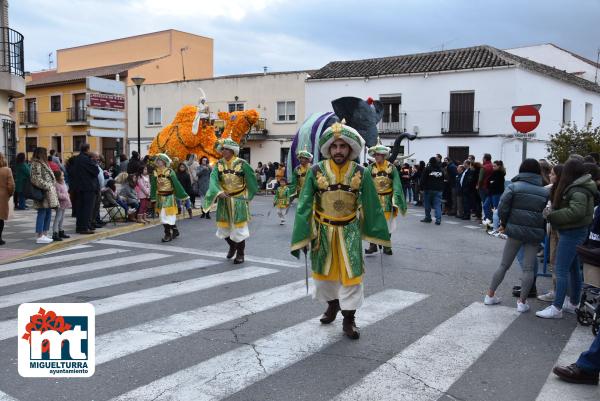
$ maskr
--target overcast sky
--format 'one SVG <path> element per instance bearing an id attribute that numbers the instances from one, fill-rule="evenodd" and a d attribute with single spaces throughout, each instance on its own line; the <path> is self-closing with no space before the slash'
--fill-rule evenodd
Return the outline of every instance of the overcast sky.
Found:
<path id="1" fill-rule="evenodd" d="M 485 44 L 505 48 L 550 42 L 594 60 L 600 45 L 600 0 L 392 0 L 386 1 L 318 0 L 11 0 L 10 5 L 10 26 L 25 35 L 25 62 L 27 71 L 48 69 L 48 54 L 58 49 L 172 28 L 214 38 L 215 75 L 258 72 L 266 65 L 272 71 L 318 68 L 333 60 L 345 60 L 415 53 Z"/>

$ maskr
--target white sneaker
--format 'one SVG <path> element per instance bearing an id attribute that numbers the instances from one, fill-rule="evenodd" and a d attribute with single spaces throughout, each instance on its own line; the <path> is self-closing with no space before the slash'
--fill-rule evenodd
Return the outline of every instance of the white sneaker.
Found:
<path id="1" fill-rule="evenodd" d="M 498 304 L 502 301 L 501 300 L 500 298 L 496 296 L 490 297 L 490 296 L 486 294 L 484 300 L 484 304 L 487 305 L 493 305 Z"/>
<path id="2" fill-rule="evenodd" d="M 498 238 L 505 240 L 508 238 L 506 234 L 502 233 L 499 233 L 498 236 Z"/>
<path id="3" fill-rule="evenodd" d="M 536 312 L 536 316 L 541 317 L 539 318 L 554 319 L 561 319 L 563 316 L 562 311 L 557 308 L 553 305 L 551 305 L 546 308 L 540 311 Z"/>
<path id="4" fill-rule="evenodd" d="M 45 236 L 40 236 L 42 237 L 37 238 L 36 243 L 39 244 L 48 244 L 53 242 L 53 240 L 52 239 Z"/>
<path id="5" fill-rule="evenodd" d="M 486 219 L 484 219 L 481 224 L 486 226 L 490 226 L 494 223 L 490 220 Z"/>
<path id="6" fill-rule="evenodd" d="M 549 291 L 548 293 L 541 295 L 538 296 L 537 299 L 542 301 L 549 302 L 553 302 L 555 298 L 555 292 L 553 291 Z"/>
<path id="7" fill-rule="evenodd" d="M 517 303 L 517 310 L 519 313 L 523 313 L 529 311 L 530 309 L 530 305 L 526 303 L 523 303 L 519 300 Z"/>
<path id="8" fill-rule="evenodd" d="M 564 300 L 562 311 L 567 312 L 565 313 L 575 314 L 575 312 L 578 307 L 578 305 L 575 305 L 571 303 L 569 297 L 565 297 L 565 302 Z"/>
<path id="9" fill-rule="evenodd" d="M 489 230 L 491 231 L 487 231 L 487 234 L 491 236 L 496 236 L 497 233 L 498 235 L 498 231 L 494 230 Z"/>

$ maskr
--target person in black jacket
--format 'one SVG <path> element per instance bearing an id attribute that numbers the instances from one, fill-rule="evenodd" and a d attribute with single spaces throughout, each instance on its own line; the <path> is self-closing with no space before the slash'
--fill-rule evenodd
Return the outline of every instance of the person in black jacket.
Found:
<path id="1" fill-rule="evenodd" d="M 185 163 L 180 163 L 177 169 L 176 174 L 177 178 L 181 184 L 188 196 L 193 193 L 193 190 L 191 180 L 187 167 Z M 189 215 L 190 219 L 191 219 L 193 215 L 191 202 L 190 199 L 187 199 L 185 205 Z M 180 201 L 178 201 L 179 209 L 181 209 Z"/>
<path id="2" fill-rule="evenodd" d="M 141 169 L 143 165 L 140 159 L 139 153 L 136 151 L 132 151 L 132 155 L 127 165 L 127 169 L 126 171 L 129 175 L 133 174 L 137 174 L 136 175 L 141 173 Z"/>
<path id="3" fill-rule="evenodd" d="M 89 154 L 90 150 L 90 145 L 86 143 L 81 146 L 79 155 L 73 158 L 69 166 L 70 187 L 76 194 L 75 198 L 76 202 L 76 232 L 80 234 L 91 234 L 95 232 L 91 226 L 93 208 L 95 203 L 96 195 L 99 189 L 98 174 L 98 166 L 91 158 Z"/>
<path id="4" fill-rule="evenodd" d="M 493 171 L 489 179 L 488 192 L 488 198 L 486 198 L 486 202 L 490 202 L 491 209 L 497 209 L 499 204 L 500 198 L 504 191 L 506 170 L 505 172 L 502 160 L 496 160 L 493 164 Z"/>
<path id="5" fill-rule="evenodd" d="M 462 220 L 471 220 L 471 211 L 473 206 L 474 188 L 475 177 L 475 173 L 472 167 L 472 162 L 469 160 L 465 160 L 464 165 L 464 171 L 459 180 L 458 184 L 461 188 L 462 200 L 463 211 L 462 212 Z"/>
<path id="6" fill-rule="evenodd" d="M 435 209 L 435 224 L 440 226 L 441 222 L 442 211 L 441 207 L 443 190 L 445 185 L 444 178 L 444 174 L 437 158 L 438 157 L 431 157 L 428 164 L 423 172 L 421 183 L 424 193 L 425 217 L 421 222 L 428 223 L 432 222 L 431 215 L 431 209 Z"/>

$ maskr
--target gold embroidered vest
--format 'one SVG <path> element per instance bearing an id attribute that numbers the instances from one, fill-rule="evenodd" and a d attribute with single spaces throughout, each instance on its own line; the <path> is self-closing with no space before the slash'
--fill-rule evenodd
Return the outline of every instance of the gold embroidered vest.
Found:
<path id="1" fill-rule="evenodd" d="M 346 173 L 339 182 L 334 173 L 325 168 L 325 175 L 320 168 L 316 170 L 316 177 L 318 190 L 316 196 L 315 208 L 317 215 L 323 223 L 338 224 L 352 221 L 356 216 L 358 204 L 359 191 L 362 179 L 362 172 L 353 165 L 351 165 L 347 168 L 353 173 Z M 327 161 L 322 164 L 326 165 Z"/>
<path id="2" fill-rule="evenodd" d="M 162 195 L 169 194 L 173 193 L 174 189 L 173 184 L 171 180 L 171 169 L 166 167 L 161 169 L 157 168 L 155 169 L 154 174 L 157 180 L 157 192 Z"/>
<path id="3" fill-rule="evenodd" d="M 393 192 L 393 168 L 395 168 L 392 164 L 386 161 L 383 166 L 378 166 L 375 162 L 372 166 L 371 173 L 377 193 L 380 195 L 385 195 L 389 194 Z"/>
<path id="4" fill-rule="evenodd" d="M 298 182 L 297 185 L 297 193 L 300 194 L 305 182 L 307 172 L 311 165 L 306 165 L 308 166 L 304 167 L 301 165 L 297 167 Z"/>
<path id="5" fill-rule="evenodd" d="M 242 192 L 246 189 L 244 173 L 242 167 L 243 162 L 234 157 L 229 163 L 223 159 L 219 161 L 217 166 L 219 174 L 219 179 L 221 186 L 226 193 L 233 196 Z"/>

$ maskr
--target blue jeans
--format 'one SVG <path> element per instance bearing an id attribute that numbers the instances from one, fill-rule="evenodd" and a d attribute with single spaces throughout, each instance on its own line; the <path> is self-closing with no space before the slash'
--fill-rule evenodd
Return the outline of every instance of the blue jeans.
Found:
<path id="1" fill-rule="evenodd" d="M 562 309 L 568 286 L 570 287 L 570 300 L 572 304 L 579 304 L 582 283 L 580 262 L 576 252 L 576 246 L 582 244 L 585 240 L 588 234 L 588 227 L 581 227 L 579 228 L 564 230 L 559 230 L 559 238 L 557 248 L 555 265 L 556 283 L 556 295 L 553 304 L 557 309 Z"/>
<path id="2" fill-rule="evenodd" d="M 17 207 L 20 209 L 25 209 L 26 207 L 26 200 L 23 192 L 19 192 L 17 196 L 18 196 L 18 200 Z"/>
<path id="3" fill-rule="evenodd" d="M 582 353 L 576 362 L 577 366 L 584 370 L 596 373 L 600 372 L 600 335 L 597 335 L 594 340 L 588 351 Z"/>
<path id="4" fill-rule="evenodd" d="M 479 191 L 480 197 L 482 201 L 483 207 L 483 214 L 484 218 L 489 220 L 491 221 L 493 217 L 492 212 L 492 205 L 493 197 L 488 194 L 488 190 L 484 189 L 480 189 Z"/>
<path id="5" fill-rule="evenodd" d="M 437 222 L 441 221 L 442 211 L 441 207 L 442 195 L 442 191 L 431 191 L 425 190 L 424 193 L 425 215 L 425 219 L 431 220 L 431 211 L 432 207 L 435 211 L 435 215 L 436 221 Z"/>
<path id="6" fill-rule="evenodd" d="M 36 233 L 41 234 L 49 231 L 50 224 L 52 215 L 52 209 L 48 208 L 41 208 L 37 210 L 36 227 Z"/>

